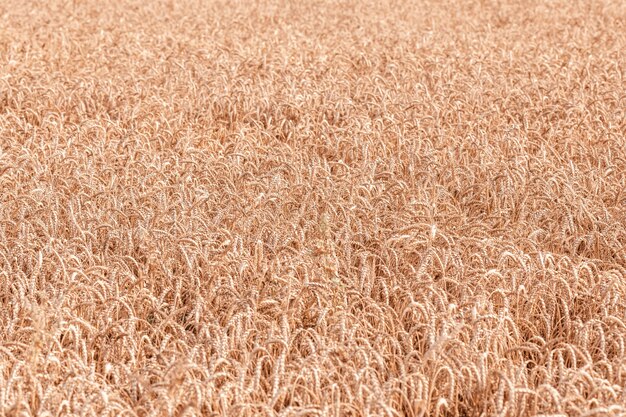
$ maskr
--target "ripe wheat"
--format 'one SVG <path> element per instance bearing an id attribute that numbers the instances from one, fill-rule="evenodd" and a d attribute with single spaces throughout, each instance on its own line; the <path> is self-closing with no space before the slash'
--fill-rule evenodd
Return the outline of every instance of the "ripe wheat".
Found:
<path id="1" fill-rule="evenodd" d="M 355 1 L 351 0 L 226 2 L 218 1 L 7 1 L 0 8 L 0 415 L 343 416 L 626 416 L 626 26 L 626 2 L 604 0 L 582 1 Z"/>

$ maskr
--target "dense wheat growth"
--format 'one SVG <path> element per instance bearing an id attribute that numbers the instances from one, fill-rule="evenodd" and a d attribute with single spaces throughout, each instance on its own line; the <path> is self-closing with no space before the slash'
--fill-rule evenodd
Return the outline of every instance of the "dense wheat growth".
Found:
<path id="1" fill-rule="evenodd" d="M 626 411 L 626 2 L 589 0 L 321 1 L 1 1 L 0 5 L 0 416 L 531 416 L 619 416 Z"/>

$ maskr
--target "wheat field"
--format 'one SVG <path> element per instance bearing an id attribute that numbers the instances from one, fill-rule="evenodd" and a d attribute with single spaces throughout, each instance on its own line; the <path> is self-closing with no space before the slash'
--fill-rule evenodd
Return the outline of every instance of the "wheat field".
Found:
<path id="1" fill-rule="evenodd" d="M 626 1 L 566 0 L 357 1 L 353 0 L 145 1 L 7 1 L 0 2 L 0 416 L 626 416 Z"/>

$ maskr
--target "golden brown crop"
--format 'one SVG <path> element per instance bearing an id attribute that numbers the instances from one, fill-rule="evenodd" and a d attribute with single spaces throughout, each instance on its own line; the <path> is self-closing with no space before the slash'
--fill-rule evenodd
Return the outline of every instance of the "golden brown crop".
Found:
<path id="1" fill-rule="evenodd" d="M 410 1 L 379 0 L 139 1 L 50 0 L 0 3 L 0 415 L 253 416 L 626 416 L 626 1 L 510 0 Z"/>

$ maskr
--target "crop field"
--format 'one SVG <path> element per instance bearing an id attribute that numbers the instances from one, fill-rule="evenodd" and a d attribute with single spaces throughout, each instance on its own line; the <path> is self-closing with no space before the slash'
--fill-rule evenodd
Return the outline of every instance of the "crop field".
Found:
<path id="1" fill-rule="evenodd" d="M 460 416 L 626 416 L 626 1 L 590 0 L 330 0 L 30 1 L 0 0 L 0 416 Z"/>

